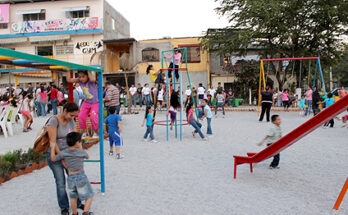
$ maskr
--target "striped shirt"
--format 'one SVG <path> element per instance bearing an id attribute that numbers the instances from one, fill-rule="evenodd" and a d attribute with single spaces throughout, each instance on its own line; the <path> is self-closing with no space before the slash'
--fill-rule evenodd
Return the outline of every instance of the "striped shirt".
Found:
<path id="1" fill-rule="evenodd" d="M 118 88 L 113 85 L 111 85 L 109 89 L 107 89 L 105 98 L 107 99 L 111 99 L 111 100 L 105 103 L 105 106 L 111 107 L 114 106 L 119 106 L 120 104 L 120 93 Z"/>

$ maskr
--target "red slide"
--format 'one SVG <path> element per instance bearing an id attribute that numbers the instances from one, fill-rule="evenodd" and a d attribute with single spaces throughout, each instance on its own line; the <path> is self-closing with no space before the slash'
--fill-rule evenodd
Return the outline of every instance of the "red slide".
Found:
<path id="1" fill-rule="evenodd" d="M 247 156 L 238 156 L 234 155 L 235 162 L 234 163 L 234 178 L 236 178 L 237 169 L 237 165 L 248 163 L 250 164 L 250 171 L 253 172 L 252 164 L 255 163 L 260 162 L 273 156 L 284 150 L 308 134 L 328 121 L 344 111 L 348 109 L 348 95 L 339 100 L 310 119 L 274 143 L 268 147 L 258 153 L 247 153 Z"/>

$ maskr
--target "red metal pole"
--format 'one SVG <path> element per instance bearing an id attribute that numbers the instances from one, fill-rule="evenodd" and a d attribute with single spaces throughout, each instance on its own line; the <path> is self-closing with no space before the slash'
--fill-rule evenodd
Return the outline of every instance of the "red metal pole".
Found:
<path id="1" fill-rule="evenodd" d="M 265 62 L 268 61 L 278 61 L 293 60 L 316 60 L 320 58 L 318 57 L 300 57 L 296 58 L 285 58 L 269 59 L 259 59 Z"/>
<path id="2" fill-rule="evenodd" d="M 68 94 L 69 102 L 74 102 L 73 93 L 73 83 L 69 83 L 69 84 Z M 70 75 L 71 76 L 69 77 L 74 78 L 73 76 L 73 73 L 71 70 Z M 69 75 L 68 73 L 67 75 Z"/>

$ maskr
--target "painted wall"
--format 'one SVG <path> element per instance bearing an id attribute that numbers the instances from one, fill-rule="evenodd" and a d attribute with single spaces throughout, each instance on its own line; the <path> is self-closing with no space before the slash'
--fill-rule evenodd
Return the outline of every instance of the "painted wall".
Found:
<path id="1" fill-rule="evenodd" d="M 18 82 L 22 87 L 27 86 L 24 84 L 31 83 L 48 83 L 52 81 L 52 78 L 50 77 L 43 77 L 45 78 L 38 77 L 20 76 L 18 76 Z M 0 77 L 0 84 L 9 84 L 9 77 L 8 73 L 6 74 L 1 74 Z M 15 85 L 15 77 L 12 73 L 11 78 L 11 83 L 14 87 Z"/>
<path id="2" fill-rule="evenodd" d="M 102 24 L 103 20 L 103 0 L 67 0 L 65 1 L 57 1 L 51 2 L 53 1 L 39 2 L 32 3 L 12 4 L 10 6 L 10 22 L 23 22 L 23 15 L 15 14 L 19 10 L 25 10 L 46 9 L 46 20 L 52 20 L 62 18 L 67 18 L 65 12 L 61 9 L 68 7 L 90 6 L 90 17 L 99 17 Z M 8 29 L 0 29 L 0 34 L 11 34 L 10 25 Z"/>

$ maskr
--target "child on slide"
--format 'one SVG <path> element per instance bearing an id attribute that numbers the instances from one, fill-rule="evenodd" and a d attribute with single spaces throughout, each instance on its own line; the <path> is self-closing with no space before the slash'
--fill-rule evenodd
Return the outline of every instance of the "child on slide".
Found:
<path id="1" fill-rule="evenodd" d="M 179 100 L 179 98 L 177 92 L 173 91 L 172 90 L 172 94 L 170 100 L 170 107 L 166 114 L 168 116 L 170 114 L 171 123 L 170 127 L 171 131 L 176 120 L 176 114 L 179 109 L 180 111 L 181 106 Z"/>
<path id="2" fill-rule="evenodd" d="M 265 141 L 267 144 L 267 146 L 269 146 L 273 144 L 275 142 L 279 140 L 282 136 L 282 130 L 280 126 L 281 122 L 280 116 L 278 115 L 273 115 L 272 114 L 271 119 L 273 125 L 272 126 L 269 130 L 266 136 L 258 145 L 261 146 Z M 275 155 L 273 160 L 270 165 L 270 169 L 277 169 L 279 168 L 280 154 L 276 154 L 278 155 Z"/>
<path id="3" fill-rule="evenodd" d="M 79 116 L 79 124 L 80 128 L 84 134 L 83 138 L 89 136 L 85 133 L 87 128 L 87 120 L 89 114 L 92 125 L 92 129 L 94 130 L 93 138 L 99 138 L 98 125 L 99 104 L 98 99 L 98 87 L 96 83 L 96 80 L 94 76 L 91 71 L 79 70 L 77 73 L 79 78 L 71 78 L 69 69 L 68 72 L 67 79 L 68 83 L 79 83 L 79 84 L 83 90 L 84 96 L 85 94 L 85 99 L 81 106 Z"/>

